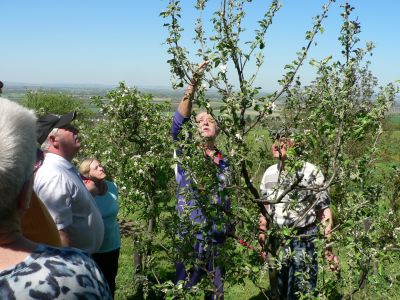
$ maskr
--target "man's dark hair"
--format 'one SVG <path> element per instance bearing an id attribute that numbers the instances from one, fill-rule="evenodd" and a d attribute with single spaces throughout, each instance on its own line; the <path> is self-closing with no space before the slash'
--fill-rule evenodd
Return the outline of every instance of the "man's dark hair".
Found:
<path id="1" fill-rule="evenodd" d="M 274 140 L 278 140 L 282 138 L 290 138 L 293 132 L 293 129 L 285 127 L 283 127 L 281 128 L 269 131 L 271 139 Z"/>
<path id="2" fill-rule="evenodd" d="M 4 85 L 2 81 L 0 81 L 0 89 L 3 88 Z"/>

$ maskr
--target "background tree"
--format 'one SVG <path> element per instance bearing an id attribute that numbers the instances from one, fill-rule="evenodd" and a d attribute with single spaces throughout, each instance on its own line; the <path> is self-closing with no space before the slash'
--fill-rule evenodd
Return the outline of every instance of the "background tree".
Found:
<path id="1" fill-rule="evenodd" d="M 124 83 L 120 83 L 119 87 L 111 91 L 106 95 L 106 99 L 96 98 L 93 103 L 99 108 L 99 114 L 80 132 L 85 138 L 84 155 L 97 157 L 105 166 L 119 187 L 121 212 L 123 216 L 133 216 L 134 221 L 132 234 L 135 250 L 134 260 L 135 272 L 135 281 L 144 292 L 148 292 L 148 277 L 155 281 L 158 280 L 156 268 L 160 266 L 155 263 L 153 253 L 158 247 L 154 240 L 155 235 L 164 227 L 157 227 L 157 221 L 163 213 L 168 212 L 172 192 L 169 183 L 173 175 L 171 167 L 172 163 L 172 142 L 170 138 L 170 124 L 167 112 L 169 106 L 165 103 L 157 104 L 152 101 L 152 96 L 148 94 L 143 94 L 136 89 L 127 87 Z"/>
<path id="2" fill-rule="evenodd" d="M 72 111 L 77 111 L 80 117 L 79 119 L 83 120 L 91 114 L 86 105 L 85 104 L 84 100 L 76 98 L 70 94 L 66 93 L 51 91 L 40 90 L 36 91 L 28 91 L 25 95 L 21 102 L 21 104 L 36 111 L 38 115 L 42 115 L 46 114 L 51 113 L 62 115 Z"/>

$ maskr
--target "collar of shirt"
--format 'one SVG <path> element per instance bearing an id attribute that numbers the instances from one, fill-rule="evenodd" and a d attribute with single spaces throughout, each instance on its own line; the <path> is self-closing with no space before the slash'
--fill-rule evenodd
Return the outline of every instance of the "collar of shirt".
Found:
<path id="1" fill-rule="evenodd" d="M 79 172 L 73 164 L 61 156 L 53 153 L 46 153 L 45 158 L 43 163 L 53 163 L 57 162 L 57 164 L 62 166 L 63 167 L 68 170 L 70 170 L 77 175 L 82 182 L 84 182 L 83 181 Z"/>
<path id="2" fill-rule="evenodd" d="M 44 161 L 44 163 L 54 162 L 56 161 L 63 166 L 68 169 L 76 169 L 74 165 L 70 162 L 61 156 L 53 153 L 46 153 Z"/>

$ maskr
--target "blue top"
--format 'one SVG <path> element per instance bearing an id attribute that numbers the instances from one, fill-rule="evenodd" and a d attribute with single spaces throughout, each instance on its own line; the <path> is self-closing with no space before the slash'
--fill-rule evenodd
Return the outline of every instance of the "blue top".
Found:
<path id="1" fill-rule="evenodd" d="M 197 232 L 197 239 L 203 240 L 205 238 L 209 238 L 214 242 L 222 242 L 226 239 L 226 235 L 229 225 L 227 224 L 222 228 L 218 229 L 215 223 L 219 219 L 224 217 L 224 212 L 230 210 L 230 201 L 224 190 L 228 184 L 230 173 L 229 166 L 225 158 L 224 159 L 220 153 L 217 154 L 221 158 L 218 163 L 219 172 L 217 174 L 219 181 L 218 191 L 210 191 L 210 201 L 214 201 L 217 206 L 217 210 L 218 214 L 213 218 L 211 230 L 205 235 L 201 232 Z M 177 203 L 176 207 L 178 211 L 179 216 L 181 216 L 185 209 L 185 207 L 196 207 L 190 209 L 190 219 L 196 223 L 204 223 L 206 227 L 207 220 L 201 208 L 196 201 L 196 197 L 197 191 L 194 191 L 191 187 L 192 183 L 190 178 L 179 163 L 176 168 L 176 180 L 178 184 L 177 193 Z M 178 140 L 178 136 L 183 126 L 189 119 L 184 117 L 177 111 L 176 111 L 173 118 L 171 134 L 174 140 Z M 192 199 L 186 199 L 188 194 L 192 196 Z M 179 156 L 180 152 L 181 151 L 177 151 Z"/>
<path id="2" fill-rule="evenodd" d="M 101 213 L 104 224 L 104 237 L 103 242 L 100 248 L 96 253 L 100 253 L 109 252 L 113 250 L 120 248 L 121 242 L 119 225 L 117 220 L 117 216 L 119 208 L 118 203 L 118 190 L 116 184 L 112 182 L 106 180 L 107 188 L 107 192 L 103 195 L 95 197 L 96 203 Z"/>

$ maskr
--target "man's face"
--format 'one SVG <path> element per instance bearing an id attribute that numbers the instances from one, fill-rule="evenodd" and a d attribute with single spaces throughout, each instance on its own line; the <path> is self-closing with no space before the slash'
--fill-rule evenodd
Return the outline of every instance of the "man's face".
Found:
<path id="1" fill-rule="evenodd" d="M 78 130 L 70 124 L 62 128 L 59 128 L 56 135 L 56 140 L 59 144 L 59 148 L 64 152 L 68 153 L 68 155 L 73 156 L 79 151 L 80 147 L 80 142 L 78 138 Z"/>
<path id="2" fill-rule="evenodd" d="M 93 160 L 93 161 L 90 165 L 90 171 L 89 173 L 90 177 L 96 180 L 103 180 L 106 178 L 106 174 L 102 165 L 97 160 Z"/>
<path id="3" fill-rule="evenodd" d="M 197 121 L 199 131 L 202 137 L 208 139 L 214 139 L 218 135 L 218 131 L 217 124 L 213 117 L 205 112 L 201 112 L 203 113 L 199 113 L 196 117 L 196 123 Z"/>
<path id="4" fill-rule="evenodd" d="M 281 139 L 277 139 L 272 145 L 272 149 L 273 157 L 279 160 L 283 160 L 287 159 L 287 149 L 292 146 L 293 146 L 293 142 L 289 139 L 285 138 L 279 138 Z"/>

